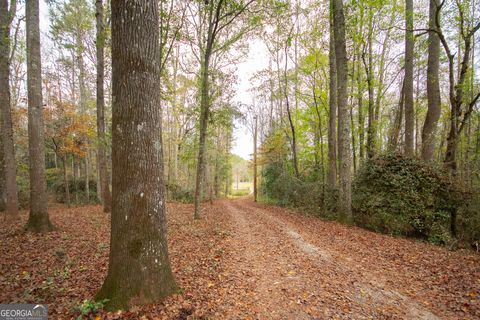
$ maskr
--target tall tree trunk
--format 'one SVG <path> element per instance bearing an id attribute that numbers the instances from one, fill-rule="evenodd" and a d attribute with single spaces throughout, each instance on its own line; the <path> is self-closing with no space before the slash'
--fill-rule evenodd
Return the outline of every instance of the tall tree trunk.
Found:
<path id="1" fill-rule="evenodd" d="M 413 86 L 413 65 L 414 45 L 413 22 L 413 0 L 406 0 L 405 17 L 406 22 L 405 41 L 405 95 L 404 99 L 405 115 L 405 155 L 411 157 L 414 155 L 414 109 Z"/>
<path id="2" fill-rule="evenodd" d="M 427 74 L 427 90 L 428 108 L 422 132 L 422 151 L 421 156 L 424 161 L 434 161 L 435 138 L 437 130 L 437 125 L 441 112 L 441 103 L 439 79 L 439 59 L 440 41 L 437 33 L 430 30 L 428 40 L 428 51 Z M 429 29 L 436 29 L 436 24 L 437 0 L 430 0 L 429 15 Z"/>
<path id="3" fill-rule="evenodd" d="M 364 159 L 365 155 L 365 150 L 364 141 L 365 137 L 364 126 L 363 96 L 364 92 L 364 81 L 363 74 L 361 66 L 361 48 L 358 43 L 355 48 L 355 52 L 357 64 L 357 72 L 356 76 L 357 88 L 358 119 L 358 125 L 359 147 L 359 154 L 360 162 Z M 363 26 L 364 10 L 363 6 L 360 6 L 360 16 L 359 18 L 358 33 L 361 40 L 363 37 Z"/>
<path id="4" fill-rule="evenodd" d="M 109 299 L 106 308 L 112 310 L 128 308 L 133 305 L 150 303 L 175 292 L 177 288 L 171 271 L 167 248 L 165 187 L 163 170 L 160 98 L 160 80 L 159 13 L 158 2 L 154 0 L 139 0 L 134 2 L 126 0 L 112 1 L 112 78 L 114 98 L 112 108 L 113 133 L 112 150 L 112 212 L 109 266 L 107 277 L 97 297 L 99 299 Z"/>
<path id="5" fill-rule="evenodd" d="M 86 75 L 85 65 L 83 57 L 84 49 L 82 30 L 77 30 L 76 39 L 76 55 L 78 66 L 79 72 L 78 76 L 79 90 L 79 98 L 80 112 L 83 113 L 87 112 L 87 98 Z M 88 171 L 88 150 L 84 159 L 85 167 L 85 189 L 86 203 L 90 202 L 89 201 L 89 194 Z M 81 168 L 81 162 L 79 162 L 79 168 Z M 81 176 L 79 174 L 79 179 Z"/>
<path id="6" fill-rule="evenodd" d="M 336 188 L 337 184 L 337 133 L 336 129 L 337 121 L 337 74 L 335 54 L 335 29 L 333 19 L 333 0 L 330 0 L 330 15 L 329 22 L 330 26 L 329 41 L 329 113 L 328 140 L 328 166 L 327 185 L 331 190 Z"/>
<path id="7" fill-rule="evenodd" d="M 351 217 L 351 180 L 352 156 L 350 138 L 350 131 L 347 101 L 348 94 L 347 89 L 348 82 L 346 50 L 345 31 L 345 21 L 343 7 L 343 0 L 333 0 L 334 21 L 335 35 L 335 51 L 337 75 L 337 95 L 338 117 L 338 125 L 339 165 L 339 209 L 342 214 L 349 218 Z"/>
<path id="8" fill-rule="evenodd" d="M 13 133 L 10 98 L 10 84 L 9 80 L 10 76 L 10 26 L 13 12 L 11 7 L 9 13 L 8 0 L 0 0 L 0 107 L 2 124 L 1 128 L 1 132 L 3 143 L 3 166 L 5 178 L 5 182 L 6 204 L 5 209 L 7 218 L 18 218 L 18 196 L 16 180 L 16 172 L 15 153 L 13 137 Z"/>
<path id="9" fill-rule="evenodd" d="M 104 112 L 105 108 L 104 85 L 104 53 L 105 39 L 103 5 L 102 0 L 96 0 L 96 51 L 97 63 L 96 67 L 97 71 L 96 88 L 97 126 L 98 148 L 98 161 L 101 195 L 104 209 L 104 212 L 111 212 L 111 195 L 109 185 L 109 179 L 107 167 L 106 147 L 105 126 L 105 117 Z"/>
<path id="10" fill-rule="evenodd" d="M 201 90 L 200 105 L 201 109 L 200 120 L 199 141 L 197 163 L 196 181 L 194 199 L 194 219 L 200 219 L 200 200 L 202 187 L 202 183 L 205 167 L 206 138 L 209 113 L 210 98 L 209 95 L 209 71 L 211 52 L 211 48 L 207 48 L 204 57 L 201 69 Z"/>
<path id="11" fill-rule="evenodd" d="M 368 61 L 366 64 L 367 81 L 368 91 L 368 103 L 367 138 L 367 157 L 371 158 L 374 156 L 376 148 L 375 144 L 376 142 L 376 123 L 375 119 L 374 98 L 373 75 L 373 13 L 372 8 L 369 8 L 368 17 L 368 26 L 369 30 L 368 37 Z"/>
<path id="12" fill-rule="evenodd" d="M 392 126 L 389 139 L 388 148 L 388 152 L 396 152 L 398 145 L 399 138 L 402 125 L 404 109 L 404 96 L 405 86 L 405 82 L 403 79 L 401 88 L 399 101 L 398 108 L 395 112 L 394 116 L 394 120 Z"/>
<path id="13" fill-rule="evenodd" d="M 26 4 L 27 65 L 28 110 L 28 122 L 30 178 L 30 210 L 29 219 L 26 227 L 28 231 L 37 232 L 48 232 L 54 229 L 49 219 L 48 210 L 48 198 L 46 190 L 45 168 L 44 133 L 41 67 L 40 35 L 39 22 L 39 0 L 28 0 Z"/>
<path id="14" fill-rule="evenodd" d="M 288 96 L 287 87 L 286 82 L 285 84 L 284 92 L 285 94 L 287 115 L 291 132 L 292 136 L 291 138 L 292 158 L 293 165 L 295 177 L 299 180 L 300 176 L 298 166 L 297 152 L 296 133 L 295 126 L 293 120 L 292 114 L 290 109 L 290 105 Z"/>

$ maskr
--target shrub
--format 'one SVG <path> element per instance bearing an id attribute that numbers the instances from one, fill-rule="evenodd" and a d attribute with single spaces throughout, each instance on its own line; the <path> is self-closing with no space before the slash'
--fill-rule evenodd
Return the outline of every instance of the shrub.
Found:
<path id="1" fill-rule="evenodd" d="M 467 243 L 473 246 L 478 250 L 478 246 L 480 246 L 480 192 L 478 191 L 471 194 L 469 201 L 466 201 L 464 205 L 460 207 L 458 211 L 457 224 L 459 238 L 462 242 Z"/>
<path id="2" fill-rule="evenodd" d="M 99 301 L 95 301 L 86 299 L 75 308 L 81 313 L 77 318 L 77 320 L 82 320 L 84 317 L 91 318 L 89 317 L 95 314 L 99 311 L 104 308 L 105 304 L 110 300 L 106 299 Z"/>
<path id="3" fill-rule="evenodd" d="M 193 203 L 194 194 L 194 190 L 189 190 L 184 188 L 179 185 L 172 183 L 168 184 L 167 185 L 167 196 L 168 200 L 179 201 L 177 202 L 186 203 Z"/>
<path id="4" fill-rule="evenodd" d="M 313 212 L 317 214 L 321 212 L 323 208 L 324 199 L 323 185 L 317 181 L 304 181 L 297 178 L 287 171 L 285 172 L 282 168 L 281 163 L 269 163 L 263 170 L 262 174 L 263 178 L 260 193 L 268 199 L 281 206 L 291 206 L 303 209 L 309 212 Z"/>
<path id="5" fill-rule="evenodd" d="M 444 243 L 449 240 L 450 212 L 461 205 L 464 194 L 454 185 L 450 181 L 447 174 L 441 169 L 429 165 L 416 159 L 393 155 L 385 155 L 366 161 L 357 173 L 353 183 L 352 206 L 355 223 L 363 227 L 379 232 L 391 234 L 424 238 L 436 243 Z"/>
<path id="6" fill-rule="evenodd" d="M 235 197 L 239 197 L 248 196 L 250 193 L 250 189 L 248 188 L 244 188 L 246 189 L 233 189 L 231 192 L 231 196 Z"/>

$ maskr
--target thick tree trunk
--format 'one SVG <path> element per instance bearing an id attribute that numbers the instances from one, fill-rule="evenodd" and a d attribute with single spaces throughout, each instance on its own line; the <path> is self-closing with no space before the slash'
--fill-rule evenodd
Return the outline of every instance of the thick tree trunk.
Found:
<path id="1" fill-rule="evenodd" d="M 194 199 L 194 219 L 200 219 L 200 206 L 202 187 L 202 183 L 205 167 L 206 140 L 210 101 L 209 92 L 209 70 L 211 51 L 210 45 L 207 47 L 202 65 L 201 76 L 201 98 L 200 105 L 201 109 L 200 120 L 199 141 L 197 163 L 196 179 Z"/>
<path id="2" fill-rule="evenodd" d="M 5 182 L 6 184 L 5 177 L 4 156 L 3 135 L 0 128 L 0 210 L 1 212 L 5 211 L 6 205 L 6 187 Z M 2 113 L 0 111 L 0 121 L 1 122 L 3 127 L 2 119 L 1 115 Z"/>
<path id="3" fill-rule="evenodd" d="M 6 202 L 5 209 L 7 218 L 18 218 L 18 197 L 16 179 L 16 172 L 15 153 L 13 137 L 13 133 L 10 98 L 10 63 L 9 59 L 10 53 L 10 26 L 11 20 L 7 0 L 0 0 L 0 107 L 2 124 L 1 129 L 3 144 L 3 166 L 5 178 L 5 184 Z"/>
<path id="4" fill-rule="evenodd" d="M 414 113 L 413 78 L 413 65 L 414 45 L 413 22 L 413 0 L 406 0 L 405 18 L 406 22 L 405 41 L 405 95 L 404 99 L 405 117 L 405 155 L 411 157 L 414 155 Z"/>
<path id="5" fill-rule="evenodd" d="M 441 102 L 439 80 L 439 59 L 440 41 L 436 32 L 430 30 L 429 35 L 428 53 L 427 72 L 427 90 L 428 108 L 422 132 L 422 159 L 425 161 L 430 161 L 434 160 L 435 139 L 437 129 L 437 125 L 441 112 Z M 429 17 L 429 29 L 436 29 L 436 24 L 437 0 L 430 0 Z"/>
<path id="6" fill-rule="evenodd" d="M 352 155 L 350 139 L 350 133 L 349 118 L 347 102 L 347 86 L 348 82 L 346 50 L 345 31 L 345 21 L 343 7 L 343 0 L 333 0 L 335 36 L 335 51 L 337 75 L 337 95 L 338 117 L 338 131 L 339 173 L 339 212 L 349 218 L 351 217 L 351 183 Z"/>
<path id="7" fill-rule="evenodd" d="M 158 2 L 154 0 L 140 0 L 136 1 L 118 0 L 112 2 L 112 76 L 113 90 L 112 119 L 113 123 L 112 152 L 112 224 L 108 275 L 96 298 L 101 299 L 109 299 L 106 306 L 108 310 L 124 309 L 134 305 L 150 303 L 175 292 L 177 288 L 171 271 L 167 248 L 165 187 L 163 170 L 160 98 L 160 78 L 159 17 Z"/>
<path id="8" fill-rule="evenodd" d="M 98 148 L 98 163 L 101 197 L 104 208 L 104 212 L 111 212 L 111 195 L 109 185 L 109 179 L 107 167 L 106 151 L 105 120 L 104 112 L 105 108 L 104 87 L 104 56 L 105 36 L 104 25 L 103 4 L 102 0 L 96 0 L 96 51 L 97 63 L 96 67 L 97 71 L 96 88 L 97 126 Z"/>
<path id="9" fill-rule="evenodd" d="M 329 115 L 328 138 L 328 166 L 327 185 L 331 190 L 336 188 L 337 184 L 337 133 L 336 129 L 337 121 L 337 74 L 335 54 L 335 29 L 333 23 L 333 0 L 330 0 L 330 15 L 329 22 L 330 26 L 329 43 L 329 76 L 330 74 L 329 83 Z"/>
<path id="10" fill-rule="evenodd" d="M 28 110 L 29 159 L 30 167 L 30 210 L 29 219 L 26 227 L 28 231 L 37 232 L 48 232 L 54 229 L 49 219 L 48 210 L 48 198 L 46 190 L 45 167 L 43 106 L 42 91 L 41 64 L 40 38 L 39 19 L 39 0 L 28 0 L 26 4 L 27 63 Z"/>

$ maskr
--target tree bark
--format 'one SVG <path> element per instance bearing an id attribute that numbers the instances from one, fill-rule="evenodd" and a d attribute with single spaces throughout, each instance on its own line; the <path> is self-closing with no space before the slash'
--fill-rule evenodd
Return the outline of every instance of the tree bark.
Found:
<path id="1" fill-rule="evenodd" d="M 364 158 L 365 152 L 364 137 L 365 139 L 364 124 L 363 97 L 364 91 L 364 82 L 363 73 L 361 67 L 362 63 L 361 58 L 361 47 L 357 44 L 355 48 L 355 52 L 357 64 L 358 64 L 357 69 L 356 79 L 357 83 L 357 93 L 358 115 L 358 125 L 359 147 L 359 153 L 360 163 Z M 363 25 L 364 11 L 363 6 L 360 6 L 360 13 L 358 29 L 359 38 L 362 39 L 363 37 Z"/>
<path id="2" fill-rule="evenodd" d="M 439 80 L 439 59 L 440 41 L 437 33 L 431 30 L 429 34 L 427 70 L 427 91 L 428 107 L 425 121 L 423 126 L 422 135 L 422 152 L 421 156 L 424 161 L 434 161 L 435 138 L 437 129 L 437 125 L 441 112 L 441 102 Z M 436 29 L 437 0 L 430 0 L 429 11 L 429 29 Z"/>
<path id="3" fill-rule="evenodd" d="M 3 143 L 3 166 L 5 178 L 5 185 L 6 201 L 5 210 L 7 218 L 18 218 L 18 194 L 16 180 L 16 170 L 15 155 L 10 98 L 10 84 L 9 80 L 10 76 L 10 26 L 13 12 L 9 12 L 8 4 L 8 0 L 0 0 L 0 105 L 2 124 L 1 131 Z"/>
<path id="4" fill-rule="evenodd" d="M 104 54 L 105 38 L 103 0 L 96 0 L 96 53 L 97 63 L 96 67 L 97 71 L 96 88 L 97 124 L 98 150 L 98 161 L 101 195 L 104 212 L 111 212 L 111 195 L 109 185 L 109 179 L 107 167 L 106 151 L 105 120 L 104 112 L 105 108 L 104 85 Z"/>
<path id="5" fill-rule="evenodd" d="M 351 217 L 351 181 L 352 155 L 350 139 L 350 130 L 348 109 L 347 100 L 348 95 L 347 91 L 348 77 L 345 34 L 345 22 L 343 6 L 343 0 L 333 0 L 334 21 L 335 35 L 335 51 L 337 75 L 337 95 L 338 117 L 338 142 L 339 146 L 338 150 L 339 154 L 339 181 L 340 185 L 339 192 L 339 212 L 349 218 Z"/>
<path id="6" fill-rule="evenodd" d="M 0 128 L 0 130 L 0 212 L 1 212 L 5 211 L 6 207 L 6 188 L 4 160 L 4 154 L 3 135 Z M 2 112 L 0 112 L 0 122 L 3 127 Z"/>
<path id="7" fill-rule="evenodd" d="M 105 307 L 110 310 L 124 309 L 134 305 L 151 303 L 175 292 L 177 287 L 171 271 L 167 248 L 165 191 L 162 153 L 160 81 L 159 13 L 158 2 L 154 0 L 141 0 L 135 1 L 117 0 L 112 2 L 112 92 L 113 96 L 112 113 L 113 130 L 112 145 L 112 224 L 108 275 L 96 298 L 109 300 Z"/>
<path id="8" fill-rule="evenodd" d="M 43 109 L 41 64 L 40 38 L 39 17 L 39 0 L 30 0 L 26 2 L 26 25 L 27 47 L 27 78 L 28 100 L 28 122 L 30 177 L 30 210 L 29 219 L 25 229 L 34 232 L 48 232 L 54 229 L 52 224 L 49 219 L 48 210 L 48 198 L 46 190 L 45 165 L 45 151 Z"/>
<path id="9" fill-rule="evenodd" d="M 413 0 L 406 0 L 405 18 L 406 22 L 405 41 L 405 89 L 404 93 L 405 95 L 404 99 L 405 117 L 405 155 L 411 158 L 414 154 L 414 113 L 413 78 L 413 65 L 414 45 L 413 22 Z"/>
<path id="10" fill-rule="evenodd" d="M 335 30 L 333 22 L 333 0 L 330 0 L 330 15 L 329 22 L 330 26 L 329 43 L 329 76 L 330 74 L 329 83 L 329 115 L 328 138 L 328 166 L 327 185 L 331 190 L 336 188 L 337 184 L 337 133 L 336 129 L 337 121 L 337 74 L 335 54 Z"/>
<path id="11" fill-rule="evenodd" d="M 283 91 L 285 99 L 286 108 L 288 121 L 289 121 L 290 130 L 292 135 L 291 140 L 292 155 L 292 159 L 295 177 L 300 180 L 300 175 L 298 167 L 297 151 L 296 132 L 291 110 L 290 107 L 289 97 L 288 90 L 288 80 L 287 76 L 288 66 L 288 56 L 287 52 L 288 50 L 288 46 L 285 46 L 285 57 L 284 80 L 284 86 Z"/>
<path id="12" fill-rule="evenodd" d="M 205 168 L 205 160 L 207 127 L 208 123 L 210 99 L 209 96 L 209 69 L 211 53 L 211 49 L 208 44 L 207 47 L 201 69 L 201 93 L 200 104 L 201 110 L 200 119 L 199 142 L 199 147 L 197 161 L 197 167 L 194 200 L 194 219 L 200 219 L 200 201 L 203 175 Z"/>
<path id="13" fill-rule="evenodd" d="M 394 115 L 394 119 L 390 133 L 388 147 L 388 152 L 396 152 L 398 145 L 399 138 L 402 125 L 404 109 L 404 97 L 405 81 L 403 80 L 399 99 L 398 108 Z"/>
<path id="14" fill-rule="evenodd" d="M 85 65 L 83 55 L 84 50 L 82 29 L 80 27 L 77 30 L 75 38 L 76 42 L 76 57 L 78 65 L 79 72 L 78 76 L 79 92 L 79 98 L 80 112 L 83 113 L 87 112 L 87 89 L 85 81 L 86 75 Z M 84 159 L 85 167 L 85 175 L 84 179 L 85 185 L 85 189 L 86 203 L 89 203 L 89 197 L 90 199 L 89 190 L 89 180 L 88 173 L 89 175 L 88 164 L 88 151 L 87 151 Z M 81 169 L 81 163 L 79 160 L 79 166 Z M 80 173 L 79 177 L 80 179 L 81 175 Z"/>
<path id="15" fill-rule="evenodd" d="M 368 37 L 368 61 L 365 67 L 367 75 L 368 97 L 368 109 L 367 132 L 367 146 L 366 144 L 367 156 L 368 158 L 372 158 L 374 156 L 376 148 L 376 124 L 375 117 L 374 98 L 373 75 L 373 15 L 372 8 L 369 8 L 368 17 L 368 26 L 369 30 Z"/>

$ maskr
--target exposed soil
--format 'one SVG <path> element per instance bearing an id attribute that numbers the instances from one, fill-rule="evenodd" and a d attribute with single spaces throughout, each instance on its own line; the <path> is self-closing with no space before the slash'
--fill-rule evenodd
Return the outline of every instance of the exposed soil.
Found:
<path id="1" fill-rule="evenodd" d="M 202 211 L 202 220 L 192 220 L 192 205 L 169 204 L 169 248 L 173 271 L 182 292 L 157 303 L 118 313 L 99 312 L 92 317 L 111 319 L 403 319 L 480 319 L 480 256 L 470 251 L 452 251 L 420 242 L 377 234 L 358 228 L 296 214 L 281 208 L 258 204 L 246 199 L 217 201 L 214 205 L 204 204 Z M 100 206 L 81 207 L 70 209 L 58 206 L 51 209 L 51 219 L 59 229 L 44 236 L 25 233 L 22 228 L 27 219 L 26 212 L 22 213 L 21 221 L 0 224 L 0 303 L 48 303 L 51 319 L 72 319 L 80 314 L 75 308 L 83 299 L 92 299 L 101 285 L 107 270 L 109 244 L 109 215 L 103 214 Z"/>

